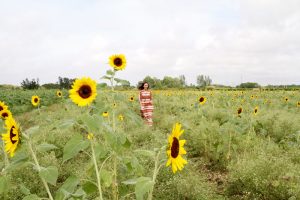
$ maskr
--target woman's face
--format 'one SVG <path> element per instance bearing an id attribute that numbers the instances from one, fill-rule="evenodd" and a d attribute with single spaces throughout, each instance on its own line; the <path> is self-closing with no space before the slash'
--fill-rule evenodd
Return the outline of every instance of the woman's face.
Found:
<path id="1" fill-rule="evenodd" d="M 148 89 L 148 83 L 145 83 L 144 85 L 144 89 Z"/>

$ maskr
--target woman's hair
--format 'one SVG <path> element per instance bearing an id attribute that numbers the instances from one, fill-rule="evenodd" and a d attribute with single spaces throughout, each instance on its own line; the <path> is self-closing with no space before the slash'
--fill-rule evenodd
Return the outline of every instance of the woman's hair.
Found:
<path id="1" fill-rule="evenodd" d="M 144 88 L 144 85 L 147 83 L 148 85 L 148 89 L 150 89 L 150 86 L 148 82 L 143 82 L 142 82 L 138 88 L 141 90 L 145 89 Z"/>

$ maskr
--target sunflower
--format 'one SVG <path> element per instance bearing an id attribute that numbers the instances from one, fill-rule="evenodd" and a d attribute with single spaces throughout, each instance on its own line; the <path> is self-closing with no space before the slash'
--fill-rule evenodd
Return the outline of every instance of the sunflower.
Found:
<path id="1" fill-rule="evenodd" d="M 124 116 L 121 114 L 118 116 L 119 120 L 119 121 L 123 121 L 124 120 Z"/>
<path id="2" fill-rule="evenodd" d="M 202 96 L 198 99 L 200 105 L 201 105 L 205 104 L 206 100 L 206 97 Z"/>
<path id="3" fill-rule="evenodd" d="M 240 107 L 237 109 L 237 113 L 239 117 L 243 111 L 242 107 Z"/>
<path id="4" fill-rule="evenodd" d="M 112 105 L 113 108 L 116 108 L 117 106 L 116 102 L 115 104 L 114 102 Z"/>
<path id="5" fill-rule="evenodd" d="M 288 97 L 286 97 L 284 98 L 285 102 L 288 102 L 289 98 L 288 100 Z"/>
<path id="6" fill-rule="evenodd" d="M 106 111 L 102 113 L 103 118 L 104 117 L 108 117 L 109 115 L 110 114 Z"/>
<path id="7" fill-rule="evenodd" d="M 133 102 L 134 101 L 134 97 L 132 95 L 129 99 L 130 102 Z"/>
<path id="8" fill-rule="evenodd" d="M 253 114 L 256 115 L 258 114 L 258 107 L 257 105 L 254 109 Z"/>
<path id="9" fill-rule="evenodd" d="M 117 55 L 113 55 L 109 57 L 109 65 L 110 63 L 111 67 L 115 68 L 113 69 L 116 70 L 116 71 L 125 69 L 126 65 L 126 59 L 124 55 L 123 54 L 119 54 Z"/>
<path id="10" fill-rule="evenodd" d="M 56 93 L 56 94 L 58 97 L 62 97 L 62 93 L 59 89 Z"/>
<path id="11" fill-rule="evenodd" d="M 33 97 L 32 95 L 31 101 L 32 105 L 36 107 L 37 106 L 40 104 L 40 100 L 39 96 L 35 95 Z"/>
<path id="12" fill-rule="evenodd" d="M 12 117 L 10 117 L 5 120 L 5 128 L 7 131 L 7 133 L 3 134 L 2 135 L 2 140 L 4 141 L 5 145 L 5 151 L 10 154 L 11 157 L 13 157 L 16 149 L 20 140 L 20 131 L 19 126 Z"/>
<path id="13" fill-rule="evenodd" d="M 80 79 L 76 79 L 72 86 L 72 89 L 69 90 L 69 96 L 73 102 L 79 106 L 86 106 L 91 104 L 95 99 L 97 95 L 97 93 L 96 82 L 93 80 L 89 78 L 84 77 Z"/>
<path id="14" fill-rule="evenodd" d="M 0 112 L 4 110 L 7 110 L 8 109 L 8 105 L 7 107 L 4 102 L 0 101 Z"/>
<path id="15" fill-rule="evenodd" d="M 300 107 L 300 101 L 297 102 L 297 107 Z"/>
<path id="16" fill-rule="evenodd" d="M 5 120 L 10 117 L 12 117 L 12 113 L 8 110 L 2 110 L 0 113 L 0 119 L 1 117 L 4 121 Z"/>
<path id="17" fill-rule="evenodd" d="M 173 127 L 172 133 L 171 134 L 168 138 L 169 148 L 168 146 L 167 152 L 168 160 L 166 164 L 166 166 L 168 166 L 172 164 L 172 169 L 173 173 L 176 173 L 177 169 L 182 170 L 185 164 L 187 164 L 187 161 L 181 156 L 187 153 L 186 152 L 183 146 L 187 140 L 179 140 L 179 138 L 182 134 L 184 131 L 185 130 L 181 130 L 181 125 L 180 123 L 176 123 Z"/>

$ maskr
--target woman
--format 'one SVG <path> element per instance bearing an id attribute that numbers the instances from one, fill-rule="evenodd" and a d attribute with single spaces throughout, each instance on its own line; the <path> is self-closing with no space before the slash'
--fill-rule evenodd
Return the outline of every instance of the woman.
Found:
<path id="1" fill-rule="evenodd" d="M 143 82 L 139 88 L 141 90 L 139 96 L 139 100 L 141 108 L 141 114 L 142 118 L 144 118 L 146 124 L 147 124 L 150 126 L 152 126 L 153 122 L 152 119 L 152 115 L 154 107 L 153 106 L 152 95 L 151 91 L 147 90 L 149 89 L 149 85 L 147 82 Z"/>

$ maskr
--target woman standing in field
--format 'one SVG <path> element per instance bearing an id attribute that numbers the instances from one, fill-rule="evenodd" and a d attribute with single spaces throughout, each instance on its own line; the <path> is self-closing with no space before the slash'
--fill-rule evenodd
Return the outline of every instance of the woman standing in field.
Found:
<path id="1" fill-rule="evenodd" d="M 140 90 L 139 96 L 139 100 L 141 108 L 141 114 L 142 118 L 146 121 L 144 122 L 150 126 L 152 126 L 153 123 L 152 118 L 153 111 L 154 107 L 153 106 L 152 95 L 151 91 L 147 90 L 149 89 L 149 85 L 147 82 L 143 82 L 139 88 Z"/>

